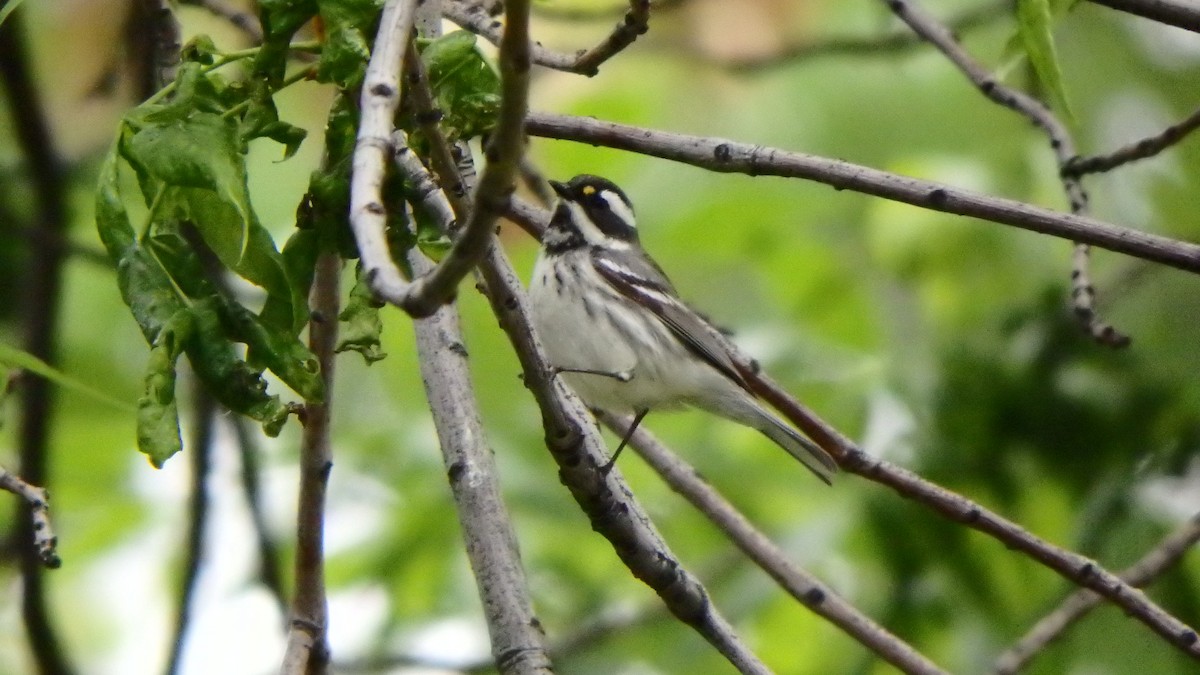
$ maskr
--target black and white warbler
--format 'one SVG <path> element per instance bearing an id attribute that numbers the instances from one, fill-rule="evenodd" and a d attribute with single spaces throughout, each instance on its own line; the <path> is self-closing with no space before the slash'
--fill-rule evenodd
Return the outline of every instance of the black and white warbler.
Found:
<path id="1" fill-rule="evenodd" d="M 614 413 L 635 414 L 634 429 L 649 411 L 692 406 L 759 430 L 827 483 L 838 467 L 828 454 L 768 410 L 749 390 L 733 359 L 704 318 L 681 301 L 667 276 L 641 247 L 631 203 L 619 187 L 604 178 L 581 174 L 566 184 L 550 181 L 560 200 L 543 238 L 530 289 L 532 318 L 549 360 L 588 406 Z M 632 427 L 613 457 L 613 462 L 632 433 Z"/>

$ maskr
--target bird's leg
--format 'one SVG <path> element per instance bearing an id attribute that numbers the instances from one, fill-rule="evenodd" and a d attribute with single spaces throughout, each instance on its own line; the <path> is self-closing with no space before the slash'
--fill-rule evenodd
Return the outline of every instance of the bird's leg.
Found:
<path id="1" fill-rule="evenodd" d="M 646 408 L 637 411 L 632 422 L 609 461 L 601 467 L 601 474 L 606 476 L 612 469 L 620 454 L 625 447 L 635 431 L 650 410 Z"/>
<path id="2" fill-rule="evenodd" d="M 633 378 L 633 373 L 629 371 L 608 371 L 592 369 L 558 367 L 556 366 L 551 368 L 552 376 L 556 378 L 559 374 L 566 373 L 576 373 L 589 374 L 607 377 L 618 380 L 620 382 L 630 382 Z"/>

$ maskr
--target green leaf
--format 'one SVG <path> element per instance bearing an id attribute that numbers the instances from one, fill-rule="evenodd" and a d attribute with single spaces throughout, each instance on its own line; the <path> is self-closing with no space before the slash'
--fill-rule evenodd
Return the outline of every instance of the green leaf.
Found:
<path id="1" fill-rule="evenodd" d="M 3 7 L 0 7 L 0 25 L 2 25 L 15 10 L 23 4 L 24 0 L 8 0 Z"/>
<path id="2" fill-rule="evenodd" d="M 194 328 L 186 347 L 190 363 L 207 390 L 226 407 L 261 422 L 266 433 L 271 436 L 276 436 L 294 408 L 281 402 L 279 398 L 268 393 L 266 381 L 261 377 L 261 372 L 237 357 L 224 333 L 220 316 L 221 302 L 217 297 L 212 297 L 196 303 L 193 308 L 195 322 Z"/>
<path id="3" fill-rule="evenodd" d="M 381 341 L 382 323 L 378 311 L 383 305 L 376 300 L 363 276 L 361 264 L 356 271 L 356 282 L 352 288 L 346 305 L 338 318 L 342 323 L 339 332 L 340 338 L 335 352 L 355 351 L 361 354 L 368 365 L 387 356 L 381 350 Z"/>
<path id="4" fill-rule="evenodd" d="M 220 306 L 220 315 L 229 335 L 248 346 L 248 359 L 251 363 L 264 365 L 277 375 L 292 389 L 308 401 L 321 401 L 324 396 L 324 388 L 318 361 L 309 349 L 294 336 L 260 321 L 254 314 L 238 303 L 227 301 Z"/>
<path id="5" fill-rule="evenodd" d="M 383 4 L 382 0 L 318 0 L 319 13 L 324 25 L 326 35 L 318 66 L 317 81 L 334 83 L 344 90 L 354 89 L 361 85 L 370 53 L 367 35 L 371 30 L 381 11 Z"/>
<path id="6" fill-rule="evenodd" d="M 241 119 L 239 127 L 239 135 L 244 143 L 256 138 L 269 138 L 285 145 L 284 160 L 292 157 L 308 133 L 303 129 L 279 120 L 278 113 L 270 89 L 264 80 L 252 80 L 250 88 L 248 109 Z"/>
<path id="7" fill-rule="evenodd" d="M 466 31 L 455 31 L 433 41 L 426 45 L 421 53 L 439 109 L 444 113 L 443 123 L 454 139 L 467 139 L 484 134 L 494 126 L 500 103 L 500 78 L 477 47 L 476 36 Z"/>
<path id="8" fill-rule="evenodd" d="M 1069 118 L 1073 118 L 1065 90 L 1057 54 L 1052 35 L 1053 19 L 1050 0 L 1018 0 L 1017 6 L 1018 32 L 1039 82 L 1046 91 L 1053 105 Z"/>
<path id="9" fill-rule="evenodd" d="M 187 309 L 181 309 L 162 327 L 152 347 L 144 381 L 144 392 L 138 402 L 137 415 L 137 434 L 139 450 L 145 454 L 155 468 L 162 468 L 165 461 L 182 449 L 175 389 L 177 360 L 191 331 L 192 313 Z"/>
<path id="10" fill-rule="evenodd" d="M 182 61 L 194 62 L 203 65 L 209 65 L 213 64 L 220 53 L 212 39 L 207 35 L 202 34 L 193 38 L 182 47 L 180 56 Z"/>
<path id="11" fill-rule="evenodd" d="M 308 320 L 307 303 L 301 289 L 291 279 L 283 259 L 275 246 L 274 241 L 252 211 L 245 227 L 245 240 L 240 239 L 240 215 L 226 201 L 219 199 L 211 191 L 190 189 L 179 190 L 180 198 L 187 208 L 187 216 L 194 222 L 204 239 L 223 263 L 242 277 L 265 289 L 269 295 L 262 311 L 263 321 L 297 335 Z"/>
<path id="12" fill-rule="evenodd" d="M 221 219 L 210 222 L 210 227 L 200 227 L 206 239 L 230 267 L 234 267 L 246 251 L 250 235 L 252 214 L 246 180 L 245 163 L 236 123 L 214 113 L 197 112 L 182 120 L 169 120 L 162 123 L 150 123 L 135 132 L 124 146 L 132 162 L 149 176 L 168 186 L 194 188 L 210 191 L 219 201 L 231 206 L 238 220 Z M 229 241 L 238 241 L 237 256 L 229 256 Z"/>
<path id="13" fill-rule="evenodd" d="M 317 14 L 317 0 L 260 0 L 258 4 L 260 21 L 265 38 L 254 63 L 254 72 L 256 76 L 262 77 L 273 86 L 278 86 L 283 80 L 286 68 L 289 45 L 294 34 Z"/>
<path id="14" fill-rule="evenodd" d="M 130 403 L 114 397 L 55 368 L 27 352 L 0 342 L 0 364 L 35 374 L 65 389 L 71 390 L 126 412 L 133 412 L 134 408 Z"/>
<path id="15" fill-rule="evenodd" d="M 328 120 L 325 137 L 325 157 L 319 169 L 311 173 L 308 191 L 298 216 L 298 227 L 310 228 L 317 232 L 320 245 L 331 250 L 338 250 L 345 259 L 358 257 L 356 244 L 346 220 L 349 209 L 349 186 L 352 155 L 356 142 L 358 115 L 355 103 L 351 96 L 342 91 L 334 100 Z"/>

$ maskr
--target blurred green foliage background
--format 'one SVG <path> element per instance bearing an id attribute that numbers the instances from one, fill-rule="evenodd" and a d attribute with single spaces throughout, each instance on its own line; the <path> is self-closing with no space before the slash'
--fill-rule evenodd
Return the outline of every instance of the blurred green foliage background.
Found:
<path id="1" fill-rule="evenodd" d="M 1092 344 L 1072 322 L 1067 305 L 1070 243 L 794 180 L 723 175 L 606 149 L 534 138 L 530 155 L 550 178 L 597 172 L 623 186 L 637 207 L 643 240 L 687 299 L 725 326 L 792 392 L 862 445 L 1115 570 L 1127 565 L 1200 507 L 1196 454 L 1200 435 L 1200 279 L 1101 250 L 1093 266 L 1104 315 L 1135 340 L 1121 353 Z M 1053 207 L 1066 207 L 1046 140 L 1021 118 L 984 100 L 944 58 L 926 46 L 881 54 L 810 56 L 743 73 L 720 64 L 834 36 L 882 34 L 897 27 L 881 2 L 826 0 L 691 0 L 653 16 L 650 32 L 591 79 L 537 69 L 530 107 L 809 152 Z M 803 565 L 951 672 L 984 672 L 997 654 L 1073 589 L 1043 567 L 874 484 L 847 475 L 826 489 L 754 432 L 698 413 L 650 416 L 647 423 Z M 451 668 L 487 656 L 486 635 L 419 378 L 409 318 L 385 309 L 384 361 L 369 367 L 351 353 L 338 360 L 329 548 L 334 662 L 401 653 Z M 49 576 L 52 605 L 71 657 L 88 673 L 158 673 L 168 650 L 184 523 L 189 460 L 181 455 L 156 472 L 134 448 L 134 419 L 93 400 L 63 391 L 53 420 L 51 486 L 65 567 Z M 605 616 L 631 614 L 636 623 L 558 657 L 561 673 L 726 672 L 729 667 L 689 629 L 666 617 L 647 588 L 631 578 L 563 489 L 541 439 L 538 411 L 517 377 L 517 362 L 483 299 L 465 284 L 460 299 L 477 390 L 539 614 L 553 645 Z M 1058 22 L 1055 35 L 1082 151 L 1102 153 L 1164 128 L 1192 111 L 1200 68 L 1200 36 L 1130 18 L 1084 1 Z M 57 0 L 23 6 L 31 57 L 58 148 L 71 163 L 71 242 L 99 251 L 90 206 L 94 175 L 131 90 L 120 38 L 125 2 Z M 763 659 L 780 673 L 885 673 L 891 668 L 781 592 L 631 454 L 619 466 L 664 535 Z M 147 349 L 117 292 L 113 270 L 77 255 L 69 261 L 62 306 L 21 309 L 31 201 L 6 104 L 0 119 L 0 203 L 10 216 L 0 228 L 0 341 L 19 345 L 23 311 L 60 311 L 63 370 L 124 400 L 137 398 Z M 224 427 L 211 489 L 216 504 L 186 672 L 263 673 L 277 668 L 283 615 L 259 586 L 231 434 Z M 1099 219 L 1195 241 L 1200 142 L 1186 141 L 1162 156 L 1085 180 Z M 1115 608 L 1102 607 L 1034 661 L 1030 673 L 1192 673 L 1191 663 Z M 259 217 L 282 241 L 318 156 L 330 91 L 303 83 L 282 94 L 281 117 L 311 131 L 299 154 L 285 162 L 270 142 L 251 148 L 251 192 Z M 286 553 L 295 500 L 297 427 L 292 423 L 280 439 L 261 442 L 268 523 Z M 1009 13 L 963 34 L 969 51 L 1022 85 L 1029 69 L 1007 49 L 1016 29 Z M 0 673 L 30 672 L 19 620 L 15 567 L 4 565 L 0 578 Z M 1149 595 L 1193 626 L 1200 622 L 1200 562 L 1194 555 L 1155 584 Z M 542 17 L 534 31 L 545 44 L 568 51 L 593 43 L 607 32 L 614 15 L 581 24 Z M 239 34 L 198 8 L 180 7 L 186 37 L 207 32 L 229 50 L 243 45 Z M 509 225 L 502 240 L 521 271 L 531 267 L 537 243 Z M 14 468 L 15 400 L 1 409 L 0 464 Z M 952 16 L 987 0 L 928 2 L 941 16 Z M 0 499 L 0 523 L 12 522 L 13 499 Z M 618 5 L 581 1 L 543 7 Z"/>

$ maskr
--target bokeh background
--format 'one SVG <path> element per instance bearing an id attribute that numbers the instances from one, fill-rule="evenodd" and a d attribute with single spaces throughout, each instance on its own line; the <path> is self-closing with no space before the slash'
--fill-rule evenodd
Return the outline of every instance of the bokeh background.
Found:
<path id="1" fill-rule="evenodd" d="M 1071 321 L 1068 306 L 1069 242 L 794 180 L 716 174 L 639 155 L 533 138 L 530 155 L 550 178 L 599 173 L 623 186 L 639 211 L 642 239 L 688 300 L 712 316 L 790 390 L 868 450 L 964 494 L 1049 539 L 1120 570 L 1200 508 L 1200 281 L 1194 275 L 1099 251 L 1093 269 L 1104 315 L 1135 340 L 1120 352 L 1092 344 Z M 731 66 L 833 38 L 890 34 L 900 28 L 882 3 L 865 0 L 686 0 L 653 15 L 650 32 L 591 79 L 537 69 L 530 107 L 808 152 L 1062 209 L 1065 205 L 1049 145 L 1024 119 L 985 100 L 942 56 L 926 46 L 852 54 L 819 52 L 750 69 Z M 1072 589 L 1060 577 L 996 543 L 851 475 L 825 488 L 755 432 L 700 414 L 650 415 L 647 423 L 805 567 L 953 673 L 985 672 L 994 657 Z M 346 672 L 452 672 L 487 659 L 488 639 L 420 382 L 410 319 L 385 309 L 384 361 L 368 366 L 354 353 L 338 359 L 328 545 L 334 661 Z M 52 615 L 79 672 L 129 675 L 162 672 L 172 637 L 191 472 L 187 451 L 157 471 L 136 451 L 133 416 L 71 391 L 59 391 L 52 425 L 50 481 L 64 567 L 48 576 Z M 129 5 L 109 0 L 40 0 L 19 11 L 54 143 L 69 165 L 70 256 L 59 306 L 31 308 L 22 300 L 34 206 L 24 159 L 12 135 L 10 100 L 0 116 L 0 341 L 17 346 L 30 312 L 59 312 L 62 370 L 125 401 L 138 398 L 147 347 L 118 295 L 113 269 L 85 253 L 101 251 L 92 220 L 93 177 L 135 88 L 122 37 Z M 716 673 L 729 669 L 691 630 L 665 616 L 652 593 L 629 575 L 561 486 L 507 340 L 469 282 L 459 294 L 476 386 L 538 612 L 553 645 L 581 637 L 556 663 L 570 673 Z M 1055 35 L 1081 150 L 1102 153 L 1162 129 L 1193 111 L 1200 74 L 1200 37 L 1081 2 L 1056 23 Z M 631 453 L 619 465 L 663 534 L 762 658 L 780 673 L 886 673 L 891 668 L 781 592 Z M 182 673 L 268 673 L 278 669 L 284 614 L 263 584 L 235 436 L 222 419 L 208 484 L 213 510 Z M 1186 141 L 1159 157 L 1085 180 L 1097 218 L 1195 241 L 1200 141 Z M 1033 663 L 1033 673 L 1191 673 L 1193 665 L 1119 610 L 1102 606 Z M 281 118 L 311 131 L 297 156 L 281 163 L 279 146 L 262 141 L 251 150 L 251 192 L 259 217 L 282 242 L 318 157 L 331 91 L 303 82 L 281 95 Z M 265 514 L 286 583 L 295 500 L 298 426 L 291 424 L 279 439 L 257 439 Z M 541 2 L 534 32 L 545 44 L 568 51 L 597 42 L 621 12 L 579 21 L 562 10 L 620 8 L 612 0 Z M 1014 48 L 1013 13 L 1001 3 L 992 17 L 962 32 L 968 50 L 1016 84 L 1029 85 L 1028 68 Z M 0 673 L 32 673 L 20 621 L 14 543 L 0 547 Z M 1200 561 L 1193 555 L 1155 584 L 1150 596 L 1194 626 L 1200 619 Z M 207 32 L 225 49 L 246 47 L 243 36 L 199 8 L 184 5 L 177 10 L 187 37 Z M 0 465 L 15 469 L 16 396 L 0 407 Z M 513 226 L 501 235 L 518 268 L 529 274 L 537 244 Z M 989 0 L 927 2 L 943 18 L 975 10 Z M 10 527 L 15 500 L 0 498 L 0 525 Z"/>

